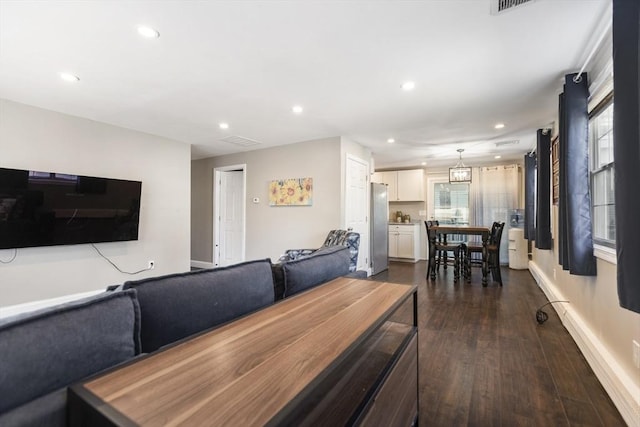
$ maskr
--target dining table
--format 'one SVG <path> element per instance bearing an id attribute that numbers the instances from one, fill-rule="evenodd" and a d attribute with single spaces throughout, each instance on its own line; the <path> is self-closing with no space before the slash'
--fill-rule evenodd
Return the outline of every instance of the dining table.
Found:
<path id="1" fill-rule="evenodd" d="M 455 235 L 472 236 L 481 236 L 482 246 L 482 285 L 487 287 L 487 278 L 489 269 L 488 264 L 488 258 L 487 245 L 489 241 L 491 231 L 490 227 L 473 225 L 448 225 L 438 225 L 430 227 L 430 232 L 428 237 L 429 241 L 429 259 L 431 275 L 431 279 L 435 281 L 435 248 L 438 241 L 445 243 L 447 242 L 447 236 Z"/>

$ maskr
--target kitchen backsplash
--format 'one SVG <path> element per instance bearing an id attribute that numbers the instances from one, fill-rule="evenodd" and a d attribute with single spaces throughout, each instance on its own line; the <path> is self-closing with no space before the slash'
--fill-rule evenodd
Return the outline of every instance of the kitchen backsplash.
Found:
<path id="1" fill-rule="evenodd" d="M 396 222 L 396 215 L 397 211 L 402 211 L 403 215 L 409 214 L 412 222 L 421 222 L 427 219 L 426 216 L 420 216 L 421 211 L 425 211 L 425 202 L 394 202 L 389 204 L 389 222 Z"/>

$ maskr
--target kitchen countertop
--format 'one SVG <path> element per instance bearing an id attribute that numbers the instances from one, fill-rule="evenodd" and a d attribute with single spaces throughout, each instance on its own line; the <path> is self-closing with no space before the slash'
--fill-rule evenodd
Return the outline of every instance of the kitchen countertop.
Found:
<path id="1" fill-rule="evenodd" d="M 408 223 L 401 222 L 389 221 L 389 225 L 417 225 L 420 223 L 418 222 L 412 221 Z"/>

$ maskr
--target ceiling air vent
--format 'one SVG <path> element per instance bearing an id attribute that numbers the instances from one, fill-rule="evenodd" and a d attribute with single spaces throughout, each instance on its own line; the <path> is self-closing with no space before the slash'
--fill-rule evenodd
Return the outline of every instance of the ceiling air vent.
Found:
<path id="1" fill-rule="evenodd" d="M 250 139 L 239 136 L 229 136 L 222 139 L 220 140 L 222 141 L 240 146 L 245 147 L 249 147 L 261 144 L 260 142 Z"/>
<path id="2" fill-rule="evenodd" d="M 513 9 L 519 6 L 536 1 L 537 0 L 491 0 L 491 15 L 497 15 Z"/>
<path id="3" fill-rule="evenodd" d="M 509 141 L 504 141 L 496 142 L 495 145 L 497 147 L 508 145 L 512 145 L 519 144 L 519 140 L 507 140 Z"/>

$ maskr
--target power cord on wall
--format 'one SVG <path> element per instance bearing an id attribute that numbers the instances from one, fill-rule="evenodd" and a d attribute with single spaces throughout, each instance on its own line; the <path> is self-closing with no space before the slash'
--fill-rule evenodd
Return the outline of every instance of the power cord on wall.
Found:
<path id="1" fill-rule="evenodd" d="M 571 301 L 561 300 L 557 300 L 555 301 L 550 301 L 544 304 L 540 307 L 538 309 L 536 312 L 536 320 L 538 324 L 542 324 L 548 320 L 548 314 L 544 311 L 541 309 L 547 305 L 554 303 L 568 303 Z"/>
<path id="2" fill-rule="evenodd" d="M 125 274 L 132 275 L 138 274 L 153 269 L 153 264 L 148 267 L 134 272 L 130 272 L 124 271 L 121 269 L 113 262 L 107 257 L 103 254 L 101 252 L 94 244 L 91 244 L 91 245 L 99 255 L 112 265 L 115 269 L 121 273 Z"/>
<path id="3" fill-rule="evenodd" d="M 99 255 L 112 265 L 116 270 L 124 274 L 133 275 L 154 269 L 152 263 L 149 267 L 133 272 L 128 272 L 121 269 L 101 252 L 93 243 L 91 245 Z M 18 249 L 14 247 L 14 252 L 9 260 L 4 260 L 0 259 L 0 264 L 8 264 L 14 261 L 17 257 Z"/>
<path id="4" fill-rule="evenodd" d="M 12 257 L 7 261 L 5 261 L 0 259 L 0 263 L 4 264 L 8 264 L 12 262 L 16 259 L 18 250 L 17 248 L 14 248 L 14 252 Z"/>

